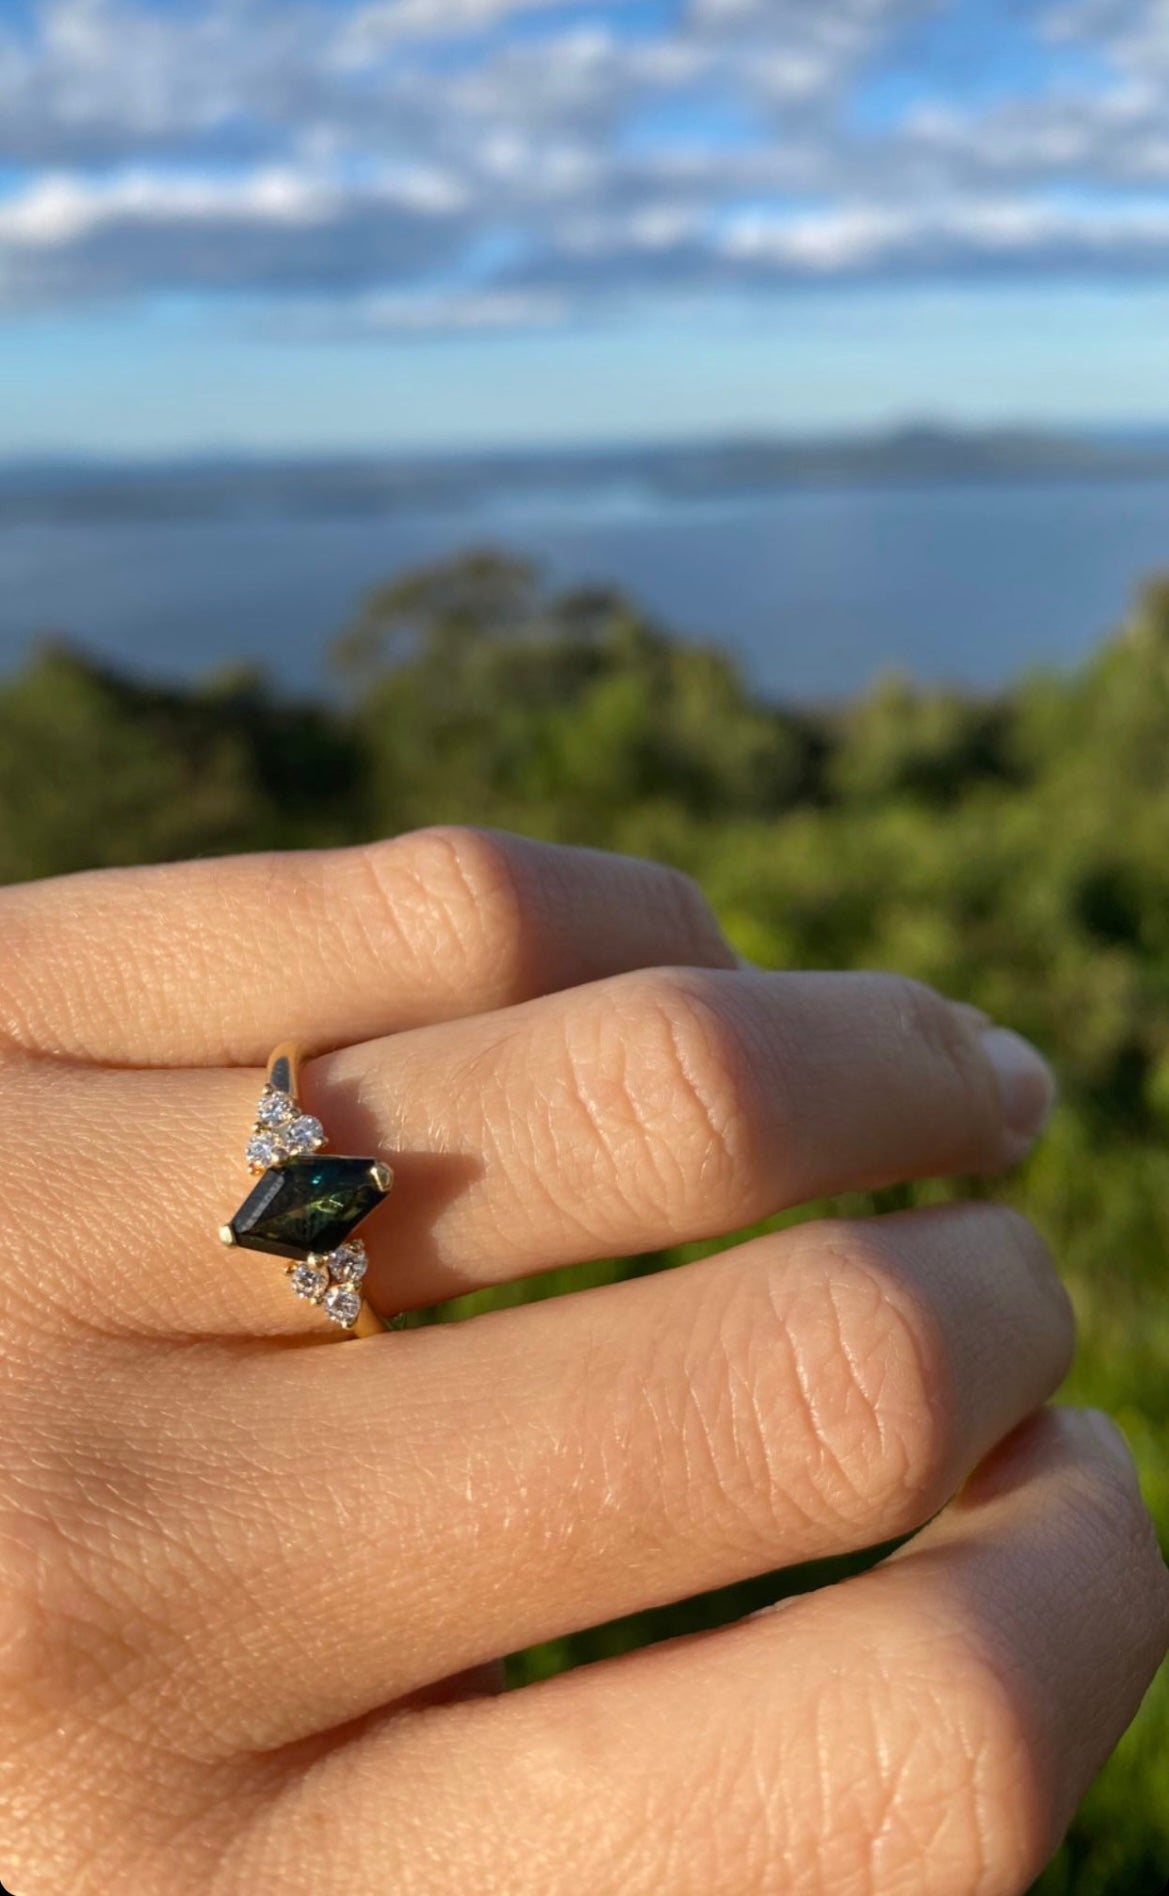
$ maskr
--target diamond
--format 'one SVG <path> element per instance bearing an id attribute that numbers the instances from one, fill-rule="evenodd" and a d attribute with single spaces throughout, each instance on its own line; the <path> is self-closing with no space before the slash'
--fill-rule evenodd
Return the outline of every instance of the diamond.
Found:
<path id="1" fill-rule="evenodd" d="M 324 1130 L 320 1121 L 314 1117 L 303 1115 L 297 1117 L 282 1129 L 280 1136 L 286 1151 L 295 1156 L 305 1156 L 318 1151 L 325 1142 Z"/>
<path id="2" fill-rule="evenodd" d="M 293 1099 L 286 1093 L 270 1088 L 262 1096 L 257 1110 L 256 1119 L 257 1129 L 273 1130 L 282 1127 L 297 1117 L 297 1108 Z"/>
<path id="3" fill-rule="evenodd" d="M 319 1155 L 312 1158 L 294 1158 L 264 1173 L 230 1223 L 229 1229 L 234 1242 L 245 1248 L 302 1261 L 313 1255 L 328 1255 L 344 1246 L 358 1226 L 382 1203 L 389 1190 L 388 1168 L 375 1159 Z"/>
<path id="4" fill-rule="evenodd" d="M 332 1281 L 337 1284 L 356 1286 L 361 1284 L 368 1270 L 368 1261 L 362 1240 L 353 1240 L 335 1251 L 325 1260 Z"/>
<path id="5" fill-rule="evenodd" d="M 255 1133 L 248 1143 L 246 1150 L 247 1161 L 254 1171 L 265 1171 L 284 1156 L 282 1144 L 278 1136 L 270 1132 L 262 1132 Z"/>
<path id="6" fill-rule="evenodd" d="M 298 1296 L 315 1304 L 321 1303 L 328 1288 L 328 1276 L 324 1271 L 311 1262 L 305 1262 L 294 1267 L 289 1274 L 291 1286 Z"/>
<path id="7" fill-rule="evenodd" d="M 331 1319 L 341 1327 L 350 1328 L 356 1323 L 361 1313 L 362 1301 L 358 1292 L 347 1285 L 336 1285 L 327 1291 L 324 1298 L 324 1308 Z"/>

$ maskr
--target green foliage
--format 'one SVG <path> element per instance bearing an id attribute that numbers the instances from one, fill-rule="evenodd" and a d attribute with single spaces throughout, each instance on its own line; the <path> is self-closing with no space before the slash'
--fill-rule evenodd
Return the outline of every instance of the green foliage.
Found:
<path id="1" fill-rule="evenodd" d="M 365 759 L 342 723 L 311 708 L 276 705 L 261 682 L 243 673 L 190 692 L 166 690 L 115 675 L 62 646 L 48 646 L 35 655 L 25 672 L 0 686 L 0 881 L 14 881 L 83 868 L 343 839 L 360 819 Z"/>
<path id="2" fill-rule="evenodd" d="M 1037 675 L 991 701 L 886 682 L 844 710 L 817 714 L 761 703 L 723 653 L 674 641 L 620 595 L 601 589 L 550 596 L 532 569 L 485 552 L 412 575 L 374 594 L 337 648 L 340 700 L 325 712 L 280 702 L 253 678 L 170 692 L 107 673 L 69 650 L 47 650 L 0 690 L 0 878 L 10 880 L 102 863 L 365 838 L 443 819 L 487 823 L 669 859 L 699 877 L 740 949 L 768 966 L 895 967 L 979 1004 L 1047 1048 L 1063 1078 L 1063 1103 L 1040 1153 L 1006 1188 L 1048 1236 L 1065 1266 L 1083 1324 L 1083 1345 L 1069 1394 L 1117 1412 L 1135 1445 L 1154 1512 L 1169 1538 L 1169 1306 L 1163 1292 L 1169 1248 L 1169 581 L 1148 588 L 1125 632 L 1072 676 Z M 1043 1896 L 1153 1896 L 1169 1873 L 1169 1683 L 1162 1681 L 1079 1817 L 1068 1846 L 1041 1885 Z M 517 1681 L 731 1616 L 840 1570 L 773 1578 L 556 1643 L 512 1662 Z M 580 1285 L 581 1272 L 483 1294 L 436 1314 L 444 1320 Z M 589 1267 L 584 1282 L 680 1263 L 686 1253 Z M 958 1190 L 955 1185 L 900 1192 L 875 1208 Z"/>
<path id="3" fill-rule="evenodd" d="M 808 784 L 815 739 L 805 721 L 756 706 L 727 658 L 717 651 L 682 647 L 652 626 L 624 597 L 599 589 L 546 597 L 528 568 L 476 553 L 444 569 L 427 569 L 373 595 L 339 648 L 346 675 L 357 674 L 357 731 L 370 764 L 374 821 L 383 831 L 466 817 L 571 841 L 606 841 L 636 813 L 659 804 L 696 822 L 741 813 L 763 816 L 791 801 Z"/>

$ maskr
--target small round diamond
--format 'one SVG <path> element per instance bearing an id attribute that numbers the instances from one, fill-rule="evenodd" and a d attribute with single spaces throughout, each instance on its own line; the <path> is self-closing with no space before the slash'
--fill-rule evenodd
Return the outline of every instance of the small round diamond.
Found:
<path id="1" fill-rule="evenodd" d="M 325 1271 L 310 1262 L 296 1265 L 288 1274 L 293 1289 L 298 1296 L 313 1303 L 320 1303 L 324 1298 L 328 1285 L 328 1278 Z"/>
<path id="2" fill-rule="evenodd" d="M 334 1283 L 341 1285 L 357 1286 L 362 1282 L 369 1267 L 363 1244 L 359 1241 L 351 1241 L 332 1253 L 327 1260 L 329 1273 Z"/>
<path id="3" fill-rule="evenodd" d="M 266 1170 L 278 1162 L 284 1156 L 280 1140 L 271 1132 L 258 1132 L 250 1140 L 246 1149 L 247 1162 L 255 1170 Z"/>
<path id="4" fill-rule="evenodd" d="M 325 1142 L 324 1130 L 319 1119 L 307 1116 L 299 1116 L 282 1129 L 281 1137 L 287 1151 L 294 1155 L 306 1155 L 318 1151 Z"/>
<path id="5" fill-rule="evenodd" d="M 271 1130 L 278 1129 L 297 1117 L 297 1109 L 294 1102 L 288 1094 L 273 1090 L 263 1094 L 258 1107 L 256 1118 L 257 1128 Z"/>
<path id="6" fill-rule="evenodd" d="M 361 1311 L 362 1299 L 356 1290 L 346 1285 L 335 1285 L 326 1292 L 323 1300 L 325 1309 L 332 1320 L 340 1326 L 346 1328 L 351 1328 L 357 1321 Z"/>

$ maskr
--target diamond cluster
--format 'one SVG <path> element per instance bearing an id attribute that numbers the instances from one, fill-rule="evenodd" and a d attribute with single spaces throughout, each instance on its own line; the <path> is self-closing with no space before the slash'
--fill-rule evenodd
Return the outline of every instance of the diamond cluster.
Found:
<path id="1" fill-rule="evenodd" d="M 347 1235 L 387 1195 L 393 1175 L 380 1161 L 341 1157 L 317 1157 L 327 1140 L 320 1120 L 302 1112 L 294 1094 L 268 1081 L 260 1098 L 245 1156 L 259 1182 L 224 1233 L 228 1241 L 295 1260 L 286 1269 L 294 1294 L 322 1310 L 336 1326 L 348 1331 L 356 1328 L 363 1309 L 362 1285 L 369 1265 L 363 1242 Z"/>
<path id="2" fill-rule="evenodd" d="M 368 1262 L 363 1241 L 353 1239 L 327 1255 L 312 1255 L 306 1261 L 290 1266 L 289 1277 L 293 1290 L 303 1299 L 323 1309 L 333 1322 L 348 1330 L 357 1322 L 362 1306 L 361 1285 L 367 1272 Z"/>
<path id="3" fill-rule="evenodd" d="M 252 1135 L 247 1145 L 246 1156 L 251 1172 L 258 1175 L 292 1158 L 307 1157 L 321 1150 L 325 1143 L 324 1129 L 319 1119 L 302 1113 L 291 1095 L 268 1085 L 260 1099 Z"/>

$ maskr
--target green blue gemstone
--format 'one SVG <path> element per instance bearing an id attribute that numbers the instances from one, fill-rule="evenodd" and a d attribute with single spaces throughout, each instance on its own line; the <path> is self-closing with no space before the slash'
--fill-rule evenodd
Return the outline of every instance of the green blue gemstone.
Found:
<path id="1" fill-rule="evenodd" d="M 338 1250 L 387 1196 L 376 1161 L 362 1158 L 318 1156 L 290 1160 L 264 1173 L 228 1227 L 235 1242 L 241 1247 L 297 1260 Z"/>

